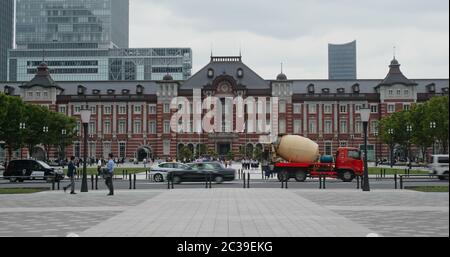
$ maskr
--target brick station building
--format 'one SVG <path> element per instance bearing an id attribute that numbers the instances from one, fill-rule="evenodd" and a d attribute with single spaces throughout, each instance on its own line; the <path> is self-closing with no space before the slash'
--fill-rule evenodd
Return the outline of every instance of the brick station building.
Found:
<path id="1" fill-rule="evenodd" d="M 377 135 L 377 125 L 379 120 L 395 112 L 410 108 L 414 103 L 428 101 L 432 96 L 448 95 L 449 79 L 409 79 L 402 74 L 399 62 L 394 58 L 390 64 L 388 74 L 385 79 L 358 80 L 327 80 L 289 79 L 283 72 L 273 80 L 265 80 L 242 62 L 242 57 L 211 57 L 211 62 L 186 81 L 174 81 L 169 74 L 161 81 L 91 81 L 83 83 L 77 82 L 56 82 L 52 80 L 45 62 L 37 68 L 36 76 L 31 82 L 15 83 L 0 82 L 6 94 L 20 96 L 24 101 L 47 106 L 52 110 L 79 119 L 82 106 L 88 105 L 93 114 L 89 126 L 89 141 L 88 156 L 94 158 L 106 157 L 110 153 L 127 160 L 131 158 L 160 158 L 175 157 L 180 146 L 189 146 L 195 153 L 201 143 L 225 157 L 230 150 L 238 156 L 239 148 L 246 145 L 251 149 L 261 146 L 258 141 L 260 135 L 253 133 L 236 134 L 232 133 L 173 133 L 170 129 L 170 119 L 177 110 L 170 110 L 170 104 L 173 97 L 182 96 L 192 100 L 194 89 L 201 89 L 202 97 L 215 96 L 220 98 L 237 96 L 250 97 L 279 97 L 279 132 L 305 136 L 317 142 L 323 154 L 333 154 L 339 146 L 359 147 L 363 146 L 362 124 L 357 110 L 364 105 L 369 105 L 372 111 L 369 127 L 369 159 L 388 158 L 389 154 L 388 146 L 382 144 Z M 79 121 L 79 139 L 67 149 L 66 156 L 82 157 L 83 150 L 82 127 Z M 45 156 L 44 148 L 38 146 L 35 151 L 35 157 Z M 56 148 L 49 153 L 49 159 L 57 158 Z M 21 154 L 29 155 L 25 150 Z"/>

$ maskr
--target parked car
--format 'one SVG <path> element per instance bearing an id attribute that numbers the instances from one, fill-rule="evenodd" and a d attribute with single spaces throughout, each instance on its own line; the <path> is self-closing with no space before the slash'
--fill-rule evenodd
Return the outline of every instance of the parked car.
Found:
<path id="1" fill-rule="evenodd" d="M 169 172 L 172 177 L 173 175 L 173 180 L 174 184 L 179 184 L 183 182 L 201 182 L 205 181 L 206 176 L 211 175 L 211 178 L 215 183 L 220 184 L 226 181 L 231 181 L 235 180 L 236 170 L 232 169 L 225 168 L 221 163 L 215 162 L 205 162 L 201 163 L 194 163 L 186 164 L 190 167 L 187 169 Z"/>
<path id="2" fill-rule="evenodd" d="M 26 180 L 45 180 L 49 182 L 55 179 L 56 183 L 64 179 L 64 171 L 60 168 L 52 168 L 47 164 L 41 161 L 31 160 L 12 160 L 8 165 L 3 175 L 4 179 L 8 179 L 12 182 L 22 182 Z"/>
<path id="3" fill-rule="evenodd" d="M 189 169 L 189 166 L 186 165 L 181 163 L 172 163 L 165 162 L 161 163 L 158 163 L 151 167 L 150 170 L 150 177 L 153 181 L 158 182 L 163 182 L 167 180 L 167 176 L 168 172 Z"/>
<path id="4" fill-rule="evenodd" d="M 430 174 L 434 175 L 438 175 L 441 180 L 449 179 L 449 155 L 433 155 L 432 158 L 432 162 L 429 166 L 430 170 Z"/>

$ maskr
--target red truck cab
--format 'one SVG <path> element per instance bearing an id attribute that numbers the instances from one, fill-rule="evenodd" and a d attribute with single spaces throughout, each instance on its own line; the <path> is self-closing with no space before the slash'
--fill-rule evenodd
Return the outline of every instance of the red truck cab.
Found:
<path id="1" fill-rule="evenodd" d="M 335 165 L 335 171 L 342 176 L 344 176 L 344 180 L 349 180 L 351 175 L 348 173 L 353 173 L 353 177 L 351 180 L 353 180 L 354 176 L 362 176 L 364 173 L 364 162 L 362 156 L 361 150 L 357 148 L 343 147 L 338 149 L 336 154 Z"/>

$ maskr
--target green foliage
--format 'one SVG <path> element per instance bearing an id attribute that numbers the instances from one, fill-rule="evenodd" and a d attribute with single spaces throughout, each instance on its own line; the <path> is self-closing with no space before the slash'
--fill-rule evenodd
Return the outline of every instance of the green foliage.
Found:
<path id="1" fill-rule="evenodd" d="M 431 147 L 436 140 L 443 146 L 445 154 L 447 153 L 449 134 L 449 99 L 447 95 L 442 97 L 436 97 L 425 103 L 415 105 L 411 110 L 395 113 L 388 117 L 387 117 L 380 121 L 380 136 L 381 140 L 392 148 L 396 145 L 404 146 L 411 143 L 421 149 L 423 157 L 425 156 L 427 148 Z M 412 131 L 408 132 L 408 126 L 411 126 Z M 430 125 L 435 123 L 435 128 Z"/>
<path id="2" fill-rule="evenodd" d="M 11 158 L 12 151 L 18 150 L 23 147 L 27 147 L 31 153 L 35 146 L 41 144 L 45 146 L 48 151 L 52 147 L 57 147 L 61 150 L 65 147 L 73 143 L 76 124 L 75 119 L 66 116 L 62 114 L 50 111 L 48 108 L 36 105 L 25 103 L 18 97 L 8 96 L 0 93 L 0 141 L 4 141 L 8 149 L 8 157 Z M 25 129 L 20 129 L 20 123 L 25 123 Z M 62 130 L 66 130 L 66 136 L 62 135 Z M 44 132 L 44 127 L 48 127 L 48 132 Z"/>

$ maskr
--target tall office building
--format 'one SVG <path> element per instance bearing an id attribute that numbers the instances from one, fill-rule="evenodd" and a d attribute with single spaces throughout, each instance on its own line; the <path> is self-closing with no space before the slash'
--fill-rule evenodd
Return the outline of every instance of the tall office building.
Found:
<path id="1" fill-rule="evenodd" d="M 68 49 L 91 48 L 128 48 L 129 32 L 129 0 L 28 0 L 17 0 L 16 35 L 17 49 Z"/>
<path id="2" fill-rule="evenodd" d="M 346 44 L 329 44 L 329 80 L 357 80 L 357 43 L 358 42 L 354 41 Z"/>
<path id="3" fill-rule="evenodd" d="M 4 81 L 7 80 L 7 64 L 8 56 L 7 58 L 8 50 L 9 49 L 13 48 L 13 43 L 14 21 L 13 23 L 14 17 L 14 0 L 1 0 L 0 3 L 0 81 Z"/>
<path id="4" fill-rule="evenodd" d="M 37 67 L 44 58 L 55 81 L 95 81 L 118 80 L 161 80 L 168 72 L 175 80 L 184 80 L 190 77 L 192 66 L 192 50 L 188 48 L 159 48 L 129 49 L 129 0 L 17 0 L 16 39 L 17 49 L 9 51 L 8 76 L 8 81 L 29 81 L 34 75 Z"/>

